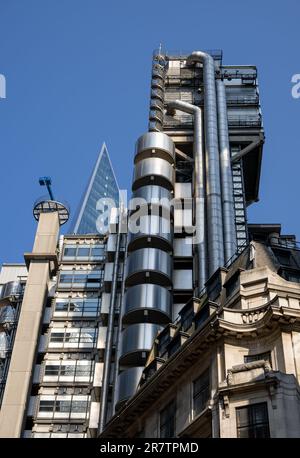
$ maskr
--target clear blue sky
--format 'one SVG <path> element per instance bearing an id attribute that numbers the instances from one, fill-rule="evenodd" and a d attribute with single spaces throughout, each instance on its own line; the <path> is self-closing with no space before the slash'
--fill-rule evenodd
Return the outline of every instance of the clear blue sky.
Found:
<path id="1" fill-rule="evenodd" d="M 279 1 L 203 0 L 148 2 L 144 1 L 58 0 L 0 0 L 0 73 L 5 75 L 7 84 L 7 99 L 0 99 L 1 196 L 1 213 L 0 262 L 21 261 L 23 252 L 31 250 L 35 228 L 32 212 L 32 203 L 43 191 L 38 184 L 38 176 L 49 175 L 53 178 L 55 196 L 69 202 L 74 212 L 103 141 L 106 141 L 120 186 L 130 188 L 132 173 L 132 161 L 135 139 L 147 129 L 151 59 L 152 50 L 161 42 L 169 50 L 186 50 L 223 48 L 224 64 L 254 64 L 258 67 L 262 107 L 266 137 L 260 191 L 260 202 L 249 209 L 250 222 L 282 222 L 284 233 L 295 233 L 300 240 L 299 194 L 300 174 L 300 99 L 291 98 L 291 76 L 300 72 L 299 33 L 300 1 L 296 0 Z"/>

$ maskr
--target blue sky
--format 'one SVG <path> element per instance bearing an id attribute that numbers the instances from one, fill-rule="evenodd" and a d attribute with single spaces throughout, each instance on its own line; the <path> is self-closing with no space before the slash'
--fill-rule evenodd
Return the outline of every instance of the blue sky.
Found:
<path id="1" fill-rule="evenodd" d="M 129 189 L 132 176 L 132 162 L 135 139 L 147 129 L 151 59 L 152 50 L 161 43 L 169 50 L 187 50 L 223 48 L 223 64 L 255 64 L 258 68 L 262 108 L 266 138 L 261 179 L 260 202 L 249 209 L 249 221 L 254 222 L 281 222 L 285 233 L 295 233 L 300 241 L 299 193 L 300 147 L 300 100 L 291 97 L 291 79 L 293 74 L 300 73 L 299 40 L 300 1 L 294 0 L 282 2 L 201 0 L 150 2 L 143 1 L 59 0 L 0 0 L 0 74 L 6 75 L 7 99 L 0 99 L 1 196 L 0 262 L 22 261 L 23 252 L 31 250 L 36 225 L 32 215 L 33 201 L 43 193 L 38 183 L 39 176 L 48 175 L 52 177 L 55 196 L 69 202 L 74 213 L 103 141 L 106 141 L 120 186 Z"/>

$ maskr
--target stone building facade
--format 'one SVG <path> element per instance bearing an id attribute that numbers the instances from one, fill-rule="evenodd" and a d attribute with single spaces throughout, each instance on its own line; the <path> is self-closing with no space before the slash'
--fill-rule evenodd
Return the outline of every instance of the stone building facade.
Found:
<path id="1" fill-rule="evenodd" d="M 180 312 L 180 319 L 166 326 L 156 339 L 144 370 L 140 386 L 136 393 L 111 420 L 103 433 L 102 437 L 140 437 L 155 438 L 178 437 L 219 437 L 223 438 L 246 437 L 300 437 L 300 284 L 296 281 L 300 271 L 300 253 L 293 237 L 279 236 L 280 228 L 276 225 L 252 226 L 252 241 L 229 267 L 218 270 L 208 281 L 206 293 L 198 299 L 191 300 Z"/>

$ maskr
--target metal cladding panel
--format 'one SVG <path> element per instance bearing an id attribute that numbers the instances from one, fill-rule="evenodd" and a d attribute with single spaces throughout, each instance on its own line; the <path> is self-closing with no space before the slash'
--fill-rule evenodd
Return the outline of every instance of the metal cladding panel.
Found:
<path id="1" fill-rule="evenodd" d="M 156 324 L 148 323 L 136 323 L 138 324 L 133 324 L 124 329 L 122 333 L 121 353 L 121 357 L 129 353 L 135 352 L 150 351 L 152 347 L 154 339 L 155 339 L 159 331 L 164 327 Z"/>
<path id="2" fill-rule="evenodd" d="M 167 135 L 161 132 L 148 132 L 143 135 L 137 140 L 136 145 L 135 156 L 136 156 L 149 151 L 151 155 L 155 150 L 159 150 L 168 154 L 163 156 L 167 158 L 168 161 L 174 162 L 175 154 L 175 149 L 174 144 L 171 138 Z"/>
<path id="3" fill-rule="evenodd" d="M 163 199 L 164 199 L 168 202 L 172 200 L 173 196 L 171 192 L 167 189 L 161 186 L 155 185 L 150 185 L 146 186 L 143 186 L 134 191 L 132 195 L 132 198 L 136 198 L 143 199 L 148 203 L 157 204 Z"/>
<path id="4" fill-rule="evenodd" d="M 118 378 L 117 401 L 120 402 L 126 400 L 134 395 L 138 385 L 143 372 L 144 366 L 139 367 L 134 367 L 126 370 L 120 373 Z"/>
<path id="5" fill-rule="evenodd" d="M 182 269 L 174 269 L 173 274 L 173 278 L 174 290 L 192 290 L 193 288 L 193 277 L 192 270 Z"/>
<path id="6" fill-rule="evenodd" d="M 107 328 L 108 327 L 100 326 L 98 331 L 98 335 L 97 348 L 100 349 L 105 349 L 106 344 Z"/>
<path id="7" fill-rule="evenodd" d="M 174 212 L 174 229 L 176 233 L 186 232 L 190 234 L 193 234 L 195 227 L 194 229 L 193 222 L 193 210 L 191 209 L 175 209 Z"/>
<path id="8" fill-rule="evenodd" d="M 102 386 L 103 373 L 103 369 L 104 363 L 100 362 L 96 362 L 95 365 L 94 373 L 93 384 L 94 387 L 98 387 Z"/>
<path id="9" fill-rule="evenodd" d="M 172 296 L 170 292 L 165 288 L 161 286 L 152 284 L 143 284 L 134 286 L 128 289 L 125 296 L 125 305 L 124 314 L 140 309 L 155 309 L 171 317 L 171 312 Z"/>
<path id="10" fill-rule="evenodd" d="M 97 430 L 99 425 L 100 406 L 100 403 L 98 402 L 91 402 L 90 409 L 89 428 L 90 429 L 92 429 Z"/>
<path id="11" fill-rule="evenodd" d="M 190 183 L 182 183 L 179 182 L 175 183 L 175 197 L 176 199 L 181 198 L 191 198 L 192 196 L 192 184 Z"/>
<path id="12" fill-rule="evenodd" d="M 11 281 L 5 284 L 4 283 L 1 293 L 1 298 L 8 297 L 13 295 L 17 295 L 21 293 L 22 289 L 21 283 L 17 281 Z"/>
<path id="13" fill-rule="evenodd" d="M 156 215 L 145 215 L 140 217 L 136 223 L 135 219 L 133 214 L 130 219 L 134 224 L 133 228 L 140 231 L 136 233 L 130 232 L 129 237 L 129 244 L 141 237 L 148 237 L 156 236 L 163 239 L 168 242 L 170 246 L 172 246 L 173 236 L 173 232 L 171 224 L 169 220 L 165 218 L 160 217 Z"/>
<path id="14" fill-rule="evenodd" d="M 130 254 L 127 259 L 126 276 L 127 278 L 133 274 L 138 272 L 145 271 L 155 271 L 161 273 L 170 278 L 172 277 L 172 260 L 171 256 L 167 253 L 159 249 L 155 248 L 144 248 L 135 251 Z"/>
<path id="15" fill-rule="evenodd" d="M 134 174 L 134 182 L 135 188 L 138 186 L 139 182 L 143 185 L 149 183 L 144 183 L 145 179 L 147 178 L 152 181 L 156 178 L 160 183 L 158 184 L 165 184 L 169 189 L 173 189 L 173 185 L 175 177 L 175 172 L 174 168 L 170 163 L 163 159 L 157 157 L 155 158 L 147 158 L 142 160 L 135 165 Z M 152 184 L 157 184 L 156 182 Z"/>
<path id="16" fill-rule="evenodd" d="M 174 257 L 192 257 L 193 253 L 192 248 L 193 248 L 192 241 L 192 237 L 186 237 L 182 238 L 175 238 L 174 241 Z"/>
<path id="17" fill-rule="evenodd" d="M 113 273 L 113 263 L 111 262 L 112 263 L 107 263 L 105 264 L 104 275 L 104 281 L 106 282 L 110 282 L 112 281 Z"/>
<path id="18" fill-rule="evenodd" d="M 107 247 L 106 245 L 107 252 L 115 252 L 116 250 L 116 241 L 117 237 L 116 234 L 112 233 L 110 233 L 108 238 L 107 241 Z"/>

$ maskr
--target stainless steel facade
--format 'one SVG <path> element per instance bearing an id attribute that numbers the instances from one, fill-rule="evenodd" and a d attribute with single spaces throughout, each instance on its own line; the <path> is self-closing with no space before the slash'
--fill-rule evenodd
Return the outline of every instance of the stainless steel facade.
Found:
<path id="1" fill-rule="evenodd" d="M 173 246 L 173 220 L 165 218 L 159 213 L 163 211 L 164 204 L 161 199 L 167 201 L 167 206 L 174 194 L 175 170 L 174 166 L 175 158 L 175 150 L 173 140 L 162 132 L 148 132 L 137 140 L 135 154 L 135 166 L 132 190 L 134 198 L 141 198 L 145 200 L 139 204 L 143 211 L 141 216 L 133 208 L 130 212 L 128 246 L 128 256 L 126 260 L 125 277 L 125 283 L 126 291 L 122 307 L 122 318 L 120 331 L 118 388 L 116 392 L 116 404 L 117 408 L 134 392 L 141 366 L 145 363 L 154 338 L 165 323 L 171 319 L 171 315 L 173 262 L 172 258 Z M 140 228 L 137 233 L 130 234 L 130 224 L 136 219 Z M 158 213 L 154 215 L 149 215 L 152 197 Z M 159 114 L 156 121 L 162 120 L 161 114 L 162 110 L 158 109 Z M 152 100 L 151 107 L 156 106 Z M 126 382 L 126 389 L 122 386 Z"/>
<path id="2" fill-rule="evenodd" d="M 145 199 L 140 205 L 141 214 L 133 202 L 129 210 L 129 232 L 124 285 L 125 291 L 121 315 L 118 379 L 119 387 L 116 402 L 117 408 L 133 393 L 142 361 L 141 352 L 146 357 L 148 351 L 144 341 L 155 337 L 155 325 L 164 324 L 167 316 L 174 318 L 188 301 L 202 292 L 211 276 L 241 250 L 248 241 L 246 206 L 257 200 L 262 149 L 264 139 L 257 86 L 257 72 L 254 66 L 223 66 L 221 51 L 196 51 L 190 54 L 166 53 L 161 49 L 153 54 L 150 102 L 149 131 L 137 140 L 134 159 L 134 172 L 132 190 L 134 199 Z M 163 211 L 170 209 L 160 199 L 172 201 L 170 216 L 170 230 L 169 235 L 164 229 Z M 131 222 L 140 228 L 135 234 L 130 233 Z M 154 208 L 155 214 L 149 217 Z"/>
<path id="3" fill-rule="evenodd" d="M 151 348 L 154 340 L 159 331 L 163 329 L 163 326 L 151 323 L 135 323 L 125 328 L 122 333 L 121 354 L 119 363 L 125 365 L 130 365 L 139 366 L 145 364 L 147 355 L 147 353 Z"/>
<path id="4" fill-rule="evenodd" d="M 38 361 L 33 371 L 32 394 L 27 407 L 27 427 L 23 435 L 33 437 L 83 437 L 96 436 L 110 418 L 135 392 L 154 341 L 162 328 L 170 322 L 177 319 L 184 306 L 204 290 L 217 270 L 248 243 L 248 232 L 246 207 L 258 199 L 260 164 L 264 138 L 259 103 L 256 68 L 252 66 L 224 66 L 220 52 L 196 52 L 191 54 L 165 53 L 161 50 L 154 54 L 151 87 L 149 130 L 137 140 L 134 157 L 134 170 L 132 186 L 132 198 L 141 200 L 137 208 L 131 203 L 128 210 L 129 237 L 122 233 L 110 233 L 105 239 L 95 235 L 65 236 L 58 245 L 61 254 L 49 279 L 49 296 L 42 319 L 42 329 L 38 344 Z M 3 288 L 1 300 L 18 292 L 18 286 L 12 283 Z M 9 310 L 3 307 L 2 320 L 8 322 Z M 133 233 L 130 229 L 132 223 L 139 230 Z M 116 227 L 120 229 L 120 219 L 116 218 Z M 94 250 L 103 254 L 94 256 Z"/>
<path id="5" fill-rule="evenodd" d="M 127 324 L 129 323 L 140 322 L 140 315 L 143 314 L 153 315 L 153 322 L 163 323 L 163 321 L 168 322 L 171 320 L 172 304 L 172 296 L 170 291 L 163 287 L 155 284 L 147 283 L 149 284 L 141 284 L 128 288 L 125 297 L 123 313 L 123 323 Z"/>

